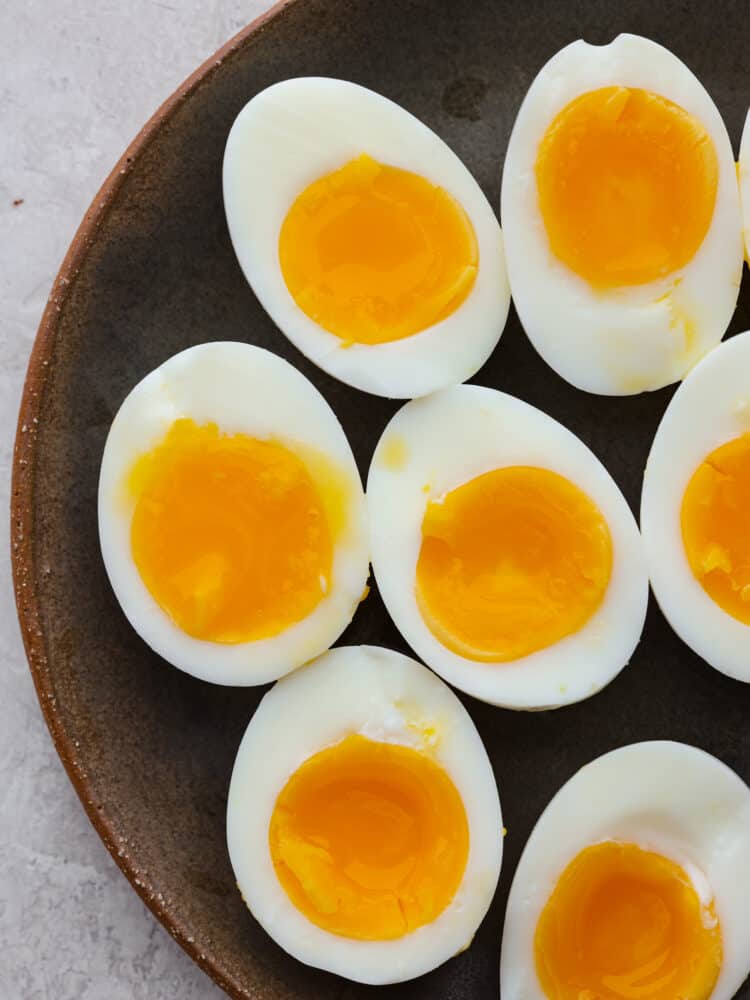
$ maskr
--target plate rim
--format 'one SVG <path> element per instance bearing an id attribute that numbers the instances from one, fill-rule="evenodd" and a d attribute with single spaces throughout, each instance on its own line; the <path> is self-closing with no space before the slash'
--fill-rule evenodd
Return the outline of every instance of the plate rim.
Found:
<path id="1" fill-rule="evenodd" d="M 56 275 L 32 345 L 22 389 L 11 463 L 10 518 L 10 559 L 17 616 L 27 661 L 42 714 L 61 762 L 87 816 L 113 860 L 147 908 L 189 956 L 232 1000 L 244 1000 L 251 994 L 217 961 L 210 950 L 202 950 L 166 899 L 149 891 L 127 853 L 120 854 L 111 822 L 92 797 L 88 776 L 77 754 L 75 743 L 65 728 L 57 709 L 55 687 L 46 652 L 47 645 L 34 583 L 37 578 L 33 508 L 37 454 L 37 433 L 49 369 L 54 352 L 59 324 L 78 275 L 127 176 L 159 132 L 193 93 L 272 21 L 304 0 L 279 0 L 237 32 L 185 78 L 139 129 L 102 183 L 81 220 Z"/>

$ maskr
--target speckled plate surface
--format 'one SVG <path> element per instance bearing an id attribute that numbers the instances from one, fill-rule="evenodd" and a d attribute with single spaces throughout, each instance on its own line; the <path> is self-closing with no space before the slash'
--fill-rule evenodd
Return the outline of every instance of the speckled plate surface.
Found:
<path id="1" fill-rule="evenodd" d="M 20 414 L 13 484 L 12 539 L 18 609 L 32 673 L 53 738 L 91 820 L 134 888 L 184 947 L 233 998 L 356 998 L 376 992 L 303 967 L 279 950 L 248 914 L 235 888 L 225 846 L 224 813 L 234 751 L 263 690 L 218 688 L 199 682 L 162 663 L 130 629 L 109 588 L 98 548 L 95 510 L 98 468 L 109 423 L 128 390 L 149 370 L 183 347 L 214 339 L 246 339 L 291 359 L 320 388 L 345 425 L 363 474 L 380 431 L 397 406 L 338 384 L 308 364 L 274 328 L 243 279 L 231 249 L 222 208 L 220 167 L 225 136 L 236 113 L 262 87 L 290 75 L 315 74 L 345 77 L 382 92 L 427 122 L 461 156 L 496 206 L 505 144 L 521 98 L 538 69 L 559 47 L 577 37 L 604 43 L 622 29 L 645 34 L 667 45 L 700 76 L 723 113 L 736 149 L 750 94 L 747 5 L 742 0 L 593 2 L 473 0 L 465 4 L 422 0 L 295 0 L 250 26 L 187 81 L 140 133 L 105 184 L 84 220 L 54 286 L 33 352 Z M 499 893 L 470 950 L 419 981 L 378 991 L 378 996 L 434 1000 L 496 997 L 501 917 L 517 860 L 531 827 L 554 791 L 586 761 L 625 742 L 653 738 L 679 739 L 710 750 L 750 781 L 750 688 L 710 670 L 671 633 L 652 601 L 642 642 L 630 666 L 605 691 L 579 706 L 532 715 L 502 711 L 464 699 L 487 745 L 494 766 L 509 831 Z M 672 390 L 618 400 L 589 396 L 566 385 L 534 354 L 512 313 L 500 346 L 475 381 L 512 392 L 542 408 L 574 430 L 603 459 L 635 509 L 649 443 Z M 341 641 L 405 647 L 374 592 Z M 750 281 L 746 278 L 731 332 L 750 327 Z"/>

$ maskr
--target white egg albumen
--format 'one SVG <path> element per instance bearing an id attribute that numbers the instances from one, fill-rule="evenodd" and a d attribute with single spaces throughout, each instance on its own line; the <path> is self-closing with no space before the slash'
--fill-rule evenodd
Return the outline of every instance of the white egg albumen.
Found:
<path id="1" fill-rule="evenodd" d="M 750 110 L 744 124 L 740 147 L 738 163 L 738 178 L 742 211 L 742 221 L 746 260 L 750 260 Z"/>
<path id="2" fill-rule="evenodd" d="M 464 380 L 476 372 L 491 354 L 504 328 L 510 301 L 501 231 L 495 215 L 480 188 L 463 163 L 433 131 L 397 104 L 359 85 L 329 78 L 298 78 L 278 83 L 257 94 L 239 114 L 228 137 L 223 168 L 224 200 L 229 229 L 237 258 L 257 297 L 278 327 L 309 359 L 331 375 L 355 387 L 379 396 L 413 398 Z M 298 195 L 314 180 L 341 167 L 364 152 L 380 162 L 416 173 L 446 190 L 460 203 L 474 226 L 479 252 L 479 265 L 474 286 L 462 304 L 446 319 L 410 337 L 379 345 L 345 344 L 302 312 L 286 286 L 277 258 L 281 224 Z"/>
<path id="3" fill-rule="evenodd" d="M 301 961 L 362 983 L 383 984 L 408 980 L 431 970 L 469 945 L 493 898 L 502 860 L 502 819 L 496 783 L 486 752 L 471 718 L 451 690 L 422 665 L 398 652 L 371 646 L 335 648 L 276 684 L 261 702 L 244 735 L 233 770 L 228 801 L 227 834 L 230 857 L 240 891 L 255 918 L 281 947 Z M 309 921 L 292 903 L 276 876 L 269 850 L 269 826 L 276 800 L 289 778 L 306 759 L 352 733 L 425 751 L 447 772 L 462 799 L 469 827 L 469 853 L 464 876 L 452 901 L 435 920 L 396 940 L 364 941 L 331 934 Z"/>
<path id="4" fill-rule="evenodd" d="M 537 75 L 520 108 L 507 148 L 502 182 L 501 213 L 512 294 L 519 317 L 535 349 L 555 371 L 574 386 L 595 393 L 620 396 L 656 389 L 682 378 L 698 360 L 721 340 L 734 312 L 741 280 L 743 252 L 735 163 L 728 133 L 714 102 L 694 74 L 674 54 L 651 40 L 623 33 L 606 46 L 593 46 L 579 39 L 558 52 Z M 535 171 L 538 146 L 554 117 L 572 100 L 587 91 L 612 85 L 646 89 L 670 99 L 701 121 L 715 143 L 719 169 L 716 203 L 709 231 L 694 257 L 682 268 L 659 281 L 603 292 L 594 290 L 552 253 L 539 207 Z M 687 331 L 685 321 L 694 323 L 694 334 Z"/>
<path id="5" fill-rule="evenodd" d="M 497 390 L 465 384 L 404 405 L 389 422 L 374 453 L 367 484 L 373 570 L 386 607 L 407 642 L 428 665 L 454 686 L 491 704 L 518 709 L 553 708 L 582 700 L 604 687 L 627 663 L 640 638 L 647 606 L 648 582 L 637 526 L 625 499 L 604 466 L 574 434 L 539 409 Z M 514 465 L 529 465 L 549 469 L 571 480 L 597 504 L 610 529 L 613 552 L 612 576 L 601 605 L 577 633 L 518 660 L 499 663 L 477 662 L 452 652 L 435 637 L 421 616 L 415 595 L 415 572 L 422 539 L 421 528 L 427 502 L 491 469 Z M 395 440 L 397 449 L 405 448 L 403 464 L 397 467 L 388 459 Z"/>
<path id="6" fill-rule="evenodd" d="M 641 501 L 641 526 L 652 588 L 660 608 L 676 633 L 709 664 L 723 673 L 742 681 L 750 682 L 750 627 L 735 619 L 716 604 L 693 575 L 682 541 L 681 528 L 681 507 L 685 490 L 691 477 L 707 455 L 720 445 L 750 430 L 750 331 L 731 338 L 717 348 L 691 372 L 673 396 L 658 427 L 646 464 Z"/>
<path id="7" fill-rule="evenodd" d="M 337 638 L 351 620 L 363 592 L 369 570 L 366 511 L 361 482 L 350 447 L 338 419 L 315 387 L 285 360 L 261 348 L 240 343 L 216 342 L 193 347 L 174 355 L 140 381 L 122 403 L 108 434 L 101 465 L 98 501 L 99 534 L 104 562 L 114 593 L 134 629 L 161 657 L 192 675 L 218 684 L 253 685 L 273 680 L 322 652 Z M 221 432 L 279 439 L 293 448 L 295 442 L 317 449 L 333 461 L 350 488 L 344 529 L 334 543 L 331 590 L 308 616 L 273 637 L 246 643 L 224 644 L 197 639 L 182 631 L 155 601 L 142 580 L 132 556 L 130 533 L 135 501 L 128 497 L 125 482 L 134 462 L 160 442 L 175 419 L 189 417 L 199 424 L 215 421 Z"/>
<path id="8" fill-rule="evenodd" d="M 537 921 L 562 872 L 583 848 L 604 840 L 620 840 L 660 853 L 684 867 L 704 905 L 713 899 L 722 930 L 724 954 L 722 968 L 710 1000 L 731 1000 L 750 971 L 750 923 L 747 919 L 747 900 L 750 893 L 750 788 L 722 762 L 702 750 L 677 742 L 655 741 L 630 745 L 605 754 L 582 768 L 560 790 L 542 813 L 527 843 L 515 873 L 507 907 L 502 946 L 500 993 L 503 1000 L 547 1000 L 535 973 L 534 942 Z"/>

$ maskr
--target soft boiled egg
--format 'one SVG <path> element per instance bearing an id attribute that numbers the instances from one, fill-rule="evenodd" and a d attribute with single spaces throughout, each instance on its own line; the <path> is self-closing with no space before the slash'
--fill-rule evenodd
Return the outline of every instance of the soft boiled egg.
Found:
<path id="1" fill-rule="evenodd" d="M 260 348 L 238 343 L 221 342 L 199 345 L 175 355 L 144 378 L 125 399 L 112 424 L 102 458 L 98 501 L 99 533 L 105 566 L 116 596 L 133 627 L 154 650 L 177 667 L 203 679 L 224 684 L 251 685 L 273 680 L 328 648 L 350 621 L 366 586 L 369 559 L 364 493 L 351 450 L 335 414 L 310 382 L 284 360 Z"/>
<path id="2" fill-rule="evenodd" d="M 606 685 L 628 661 L 639 640 L 645 616 L 648 586 L 639 533 L 628 505 L 606 469 L 576 436 L 543 412 L 515 398 L 489 388 L 465 384 L 404 405 L 387 426 L 374 453 L 367 484 L 373 567 L 382 598 L 401 634 L 424 661 L 456 687 L 492 704 L 525 709 L 555 707 L 584 699 Z"/>
<path id="3" fill-rule="evenodd" d="M 279 945 L 300 961 L 367 984 L 395 983 L 421 975 L 468 947 L 492 900 L 501 866 L 503 828 L 497 789 L 485 749 L 469 715 L 449 688 L 418 662 L 385 648 L 339 647 L 277 683 L 262 700 L 245 733 L 234 766 L 228 800 L 227 831 L 230 858 L 241 894 L 253 915 Z"/>
<path id="4" fill-rule="evenodd" d="M 641 525 L 652 587 L 660 608 L 676 633 L 711 666 L 739 680 L 750 681 L 750 331 L 728 339 L 708 356 L 687 377 L 672 398 L 658 428 L 645 468 L 641 506 Z"/>
<path id="5" fill-rule="evenodd" d="M 658 388 L 680 379 L 723 337 L 735 308 L 742 271 L 741 219 L 734 159 L 727 132 L 716 106 L 697 78 L 674 54 L 648 39 L 624 33 L 603 47 L 576 41 L 558 52 L 536 76 L 519 111 L 508 146 L 503 173 L 501 207 L 511 288 L 518 315 L 534 347 L 556 372 L 579 389 L 601 394 L 624 395 Z"/>
<path id="6" fill-rule="evenodd" d="M 509 897 L 502 944 L 501 997 L 507 1000 L 731 1000 L 750 971 L 750 922 L 746 917 L 750 886 L 750 789 L 733 771 L 704 751 L 675 742 L 647 742 L 616 749 L 584 767 L 568 781 L 547 807 L 532 832 L 518 866 Z"/>
<path id="7" fill-rule="evenodd" d="M 257 94 L 241 111 L 229 134 L 224 161 L 224 200 L 229 229 L 237 258 L 257 297 L 278 327 L 309 359 L 336 378 L 358 388 L 382 396 L 410 398 L 465 380 L 486 361 L 502 333 L 510 303 L 500 226 L 481 189 L 461 161 L 436 134 L 400 106 L 361 86 L 335 79 L 301 78 L 278 83 Z"/>
<path id="8" fill-rule="evenodd" d="M 742 220 L 746 259 L 750 261 L 750 110 L 745 121 L 741 141 L 738 164 L 738 178 L 742 211 Z"/>

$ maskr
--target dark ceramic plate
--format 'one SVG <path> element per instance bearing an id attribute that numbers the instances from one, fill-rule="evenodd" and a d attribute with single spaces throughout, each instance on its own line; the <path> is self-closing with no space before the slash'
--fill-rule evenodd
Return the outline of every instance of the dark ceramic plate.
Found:
<path id="1" fill-rule="evenodd" d="M 256 91 L 286 76 L 317 74 L 347 78 L 384 93 L 424 120 L 459 154 L 497 206 L 504 149 L 517 108 L 535 73 L 558 48 L 577 37 L 604 43 L 623 30 L 645 34 L 667 45 L 699 75 L 718 104 L 736 146 L 750 93 L 747 53 L 747 5 L 742 1 L 531 2 L 394 0 L 296 0 L 245 30 L 180 89 L 136 138 L 94 202 L 60 271 L 33 350 L 20 417 L 13 486 L 12 536 L 18 609 L 32 673 L 58 751 L 95 827 L 140 896 L 197 962 L 234 998 L 359 998 L 375 992 L 301 966 L 274 945 L 247 912 L 235 888 L 225 845 L 224 815 L 233 754 L 263 689 L 225 689 L 199 682 L 161 662 L 130 629 L 108 585 L 98 547 L 95 509 L 98 468 L 109 423 L 128 390 L 153 367 L 188 345 L 216 339 L 247 339 L 291 359 L 320 389 L 343 421 L 364 475 L 376 440 L 397 405 L 338 384 L 307 363 L 275 328 L 251 293 L 235 260 L 224 221 L 220 170 L 224 141 L 235 114 Z M 553 793 L 585 762 L 619 745 L 642 739 L 671 738 L 706 748 L 750 780 L 750 688 L 712 671 L 675 637 L 652 602 L 643 639 L 631 665 L 603 692 L 579 706 L 531 715 L 500 710 L 464 699 L 486 743 L 497 775 L 508 831 L 500 888 L 471 949 L 424 978 L 377 994 L 417 1000 L 497 997 L 499 945 L 505 900 L 525 837 Z M 645 455 L 672 390 L 622 399 L 588 396 L 569 387 L 535 356 L 513 313 L 498 349 L 475 381 L 512 392 L 547 411 L 577 433 L 602 458 L 636 510 Z M 374 592 L 341 641 L 406 648 Z M 750 285 L 746 281 L 731 331 L 750 327 Z"/>

